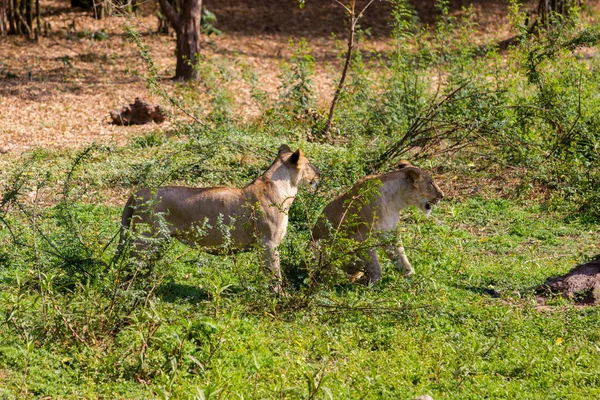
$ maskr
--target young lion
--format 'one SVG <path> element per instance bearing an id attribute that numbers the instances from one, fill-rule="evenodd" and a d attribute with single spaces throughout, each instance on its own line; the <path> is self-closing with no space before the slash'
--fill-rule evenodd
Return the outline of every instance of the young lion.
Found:
<path id="1" fill-rule="evenodd" d="M 322 240 L 336 236 L 352 239 L 361 243 L 379 232 L 396 232 L 399 221 L 399 211 L 411 205 L 417 207 L 427 215 L 431 213 L 432 207 L 445 196 L 442 191 L 436 184 L 429 173 L 411 165 L 406 161 L 401 161 L 398 170 L 380 175 L 368 176 L 358 181 L 349 191 L 335 199 L 326 206 L 312 232 L 314 240 Z M 376 283 L 381 279 L 382 271 L 378 258 L 376 248 L 370 248 L 360 262 L 351 264 L 344 269 L 350 274 L 356 274 L 363 269 L 366 275 L 364 280 L 368 283 Z M 414 271 L 407 258 L 403 247 L 399 243 L 395 246 L 386 246 L 385 251 L 405 276 L 413 274 Z"/>
<path id="2" fill-rule="evenodd" d="M 158 216 L 162 216 L 168 228 L 168 234 L 188 245 L 197 246 L 210 253 L 217 254 L 226 246 L 228 250 L 244 250 L 257 243 L 263 248 L 265 264 L 277 280 L 274 291 L 280 291 L 282 282 L 279 257 L 277 249 L 286 232 L 288 221 L 288 211 L 297 193 L 299 184 L 309 184 L 314 187 L 319 179 L 320 171 L 308 161 L 299 148 L 295 153 L 286 145 L 282 145 L 275 160 L 265 173 L 243 188 L 216 187 L 202 188 L 168 186 L 155 189 L 142 189 L 128 199 L 122 217 L 122 229 L 119 248 L 121 248 L 128 228 L 134 230 L 136 225 L 140 223 L 148 224 L 151 228 L 145 236 L 160 235 L 164 228 Z M 138 252 L 146 246 L 142 241 L 137 241 L 134 246 Z M 227 227 L 228 234 L 225 238 L 223 227 Z"/>

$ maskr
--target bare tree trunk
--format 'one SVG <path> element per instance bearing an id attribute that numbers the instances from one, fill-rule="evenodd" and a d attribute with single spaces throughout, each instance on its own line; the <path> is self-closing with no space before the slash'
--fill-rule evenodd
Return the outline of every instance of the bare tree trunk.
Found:
<path id="1" fill-rule="evenodd" d="M 25 3 L 25 14 L 26 22 L 30 29 L 30 38 L 32 38 L 31 36 L 33 29 L 34 25 L 33 24 L 33 1 L 31 0 L 26 0 Z"/>
<path id="2" fill-rule="evenodd" d="M 197 78 L 197 71 L 195 67 L 198 61 L 200 50 L 201 14 L 202 4 L 201 0 L 184 0 L 182 10 L 182 27 L 181 32 L 178 36 L 178 40 L 176 78 L 181 78 L 185 80 Z"/>
<path id="3" fill-rule="evenodd" d="M 49 24 L 42 25 L 40 0 L 0 0 L 0 36 L 11 35 L 25 35 L 30 39 L 38 40 L 39 36 L 47 34 Z M 83 5 L 85 0 L 71 0 L 72 5 L 78 2 Z M 44 31 L 41 30 L 44 26 Z M 91 2 L 94 0 L 88 0 Z"/>
<path id="4" fill-rule="evenodd" d="M 7 12 L 9 20 L 9 28 L 8 33 L 16 34 L 17 32 L 16 14 L 15 12 L 17 5 L 17 0 L 8 0 L 8 8 Z"/>
<path id="5" fill-rule="evenodd" d="M 21 35 L 26 34 L 28 38 L 32 38 L 32 31 L 31 26 L 26 18 L 28 15 L 27 11 L 28 7 L 28 2 L 31 0 L 21 0 L 20 3 L 15 2 L 14 13 L 15 11 L 15 19 L 16 33 Z"/>
<path id="6" fill-rule="evenodd" d="M 201 22 L 202 0 L 183 0 L 182 5 L 181 15 L 178 15 L 171 4 L 166 0 L 159 0 L 163 12 L 168 18 L 176 33 L 177 39 L 177 59 L 175 79 L 184 80 L 196 79 L 198 74 L 195 67 L 198 63 L 200 52 L 200 42 Z"/>
<path id="7" fill-rule="evenodd" d="M 8 32 L 7 24 L 8 20 L 7 8 L 8 2 L 7 0 L 0 0 L 0 36 L 6 36 Z"/>
<path id="8" fill-rule="evenodd" d="M 29 28 L 25 19 L 24 18 L 27 0 L 20 0 L 18 4 L 18 7 L 15 7 L 16 15 L 19 23 L 18 24 L 19 30 L 18 28 L 18 33 L 20 34 L 24 34 Z"/>
<path id="9" fill-rule="evenodd" d="M 35 35 L 35 39 L 38 40 L 40 35 L 42 34 L 41 28 L 40 7 L 40 0 L 35 0 L 35 14 L 36 24 Z"/>
<path id="10" fill-rule="evenodd" d="M 541 22 L 542 26 L 547 26 L 548 20 L 548 9 L 549 7 L 548 0 L 540 0 L 539 3 L 538 8 L 538 12 Z"/>
<path id="11" fill-rule="evenodd" d="M 7 17 L 6 30 L 7 34 L 14 33 L 14 4 L 14 0 L 2 0 L 6 2 L 6 19 Z"/>
<path id="12" fill-rule="evenodd" d="M 560 15 L 567 16 L 571 11 L 574 7 L 581 6 L 583 0 L 539 0 L 538 5 L 538 13 L 540 24 L 545 27 L 549 26 L 550 21 L 551 13 L 555 13 Z"/>

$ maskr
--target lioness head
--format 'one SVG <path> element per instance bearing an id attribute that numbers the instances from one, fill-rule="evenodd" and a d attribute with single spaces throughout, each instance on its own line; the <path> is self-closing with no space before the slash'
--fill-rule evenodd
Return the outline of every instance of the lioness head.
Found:
<path id="1" fill-rule="evenodd" d="M 406 179 L 414 188 L 413 196 L 411 196 L 412 204 L 422 210 L 426 215 L 430 215 L 433 206 L 437 204 L 444 196 L 443 192 L 437 185 L 429 173 L 409 164 L 408 166 L 404 166 L 400 169 L 405 172 Z"/>
<path id="2" fill-rule="evenodd" d="M 295 184 L 304 184 L 309 186 L 314 189 L 318 183 L 320 175 L 320 170 L 311 163 L 304 155 L 303 151 L 300 149 L 293 153 L 288 145 L 284 144 L 280 146 L 278 155 L 296 176 Z"/>

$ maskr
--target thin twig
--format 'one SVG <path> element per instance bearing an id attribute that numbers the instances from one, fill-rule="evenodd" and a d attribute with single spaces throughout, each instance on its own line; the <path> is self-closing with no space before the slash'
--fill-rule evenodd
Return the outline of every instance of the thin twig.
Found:
<path id="1" fill-rule="evenodd" d="M 371 312 L 392 313 L 398 313 L 412 310 L 425 309 L 433 308 L 435 306 L 429 305 L 415 306 L 393 307 L 382 307 L 370 306 L 356 307 L 344 305 L 315 304 L 315 306 L 322 308 L 331 309 L 338 312 L 349 311 Z"/>
<path id="2" fill-rule="evenodd" d="M 351 10 L 344 4 L 338 0 L 333 0 L 341 6 L 349 13 L 351 13 Z"/>
<path id="3" fill-rule="evenodd" d="M 355 46 L 355 34 L 357 22 L 362 18 L 364 13 L 367 9 L 375 0 L 370 0 L 368 4 L 356 15 L 355 12 L 356 0 L 351 0 L 350 7 L 347 7 L 338 0 L 333 0 L 345 9 L 349 16 L 350 26 L 347 43 L 347 50 L 342 73 L 334 94 L 330 107 L 327 120 L 322 135 L 327 138 L 330 132 L 336 106 L 343 90 L 345 81 L 347 76 L 351 61 L 352 53 Z"/>
<path id="4" fill-rule="evenodd" d="M 57 305 L 53 302 L 52 305 L 63 321 L 63 322 L 68 328 L 76 339 L 85 346 L 87 346 L 87 344 L 85 340 L 81 338 L 81 337 L 76 331 L 73 327 L 68 321 Z"/>

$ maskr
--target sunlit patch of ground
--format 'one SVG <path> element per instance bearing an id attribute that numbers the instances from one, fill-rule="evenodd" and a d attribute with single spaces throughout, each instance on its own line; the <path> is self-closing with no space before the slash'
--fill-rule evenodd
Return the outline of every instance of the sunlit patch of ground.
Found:
<path id="1" fill-rule="evenodd" d="M 123 127 L 110 124 L 109 111 L 133 102 L 134 98 L 140 96 L 161 104 L 177 119 L 188 118 L 159 96 L 148 93 L 146 82 L 147 67 L 140 58 L 135 45 L 127 40 L 124 32 L 125 18 L 115 17 L 97 20 L 89 13 L 74 10 L 55 0 L 41 2 L 42 18 L 51 25 L 50 34 L 35 42 L 19 37 L 0 38 L 0 153 L 16 154 L 39 146 L 49 148 L 78 147 L 93 142 L 121 144 L 130 138 L 156 129 L 168 130 L 170 124 Z M 326 110 L 339 74 L 347 24 L 343 9 L 334 1 L 307 1 L 303 10 L 290 0 L 265 0 L 248 3 L 233 0 L 215 1 L 206 0 L 203 5 L 218 16 L 216 26 L 225 33 L 221 36 L 204 36 L 203 54 L 210 59 L 220 59 L 221 63 L 235 69 L 244 63 L 257 73 L 258 86 L 274 99 L 277 95 L 280 85 L 281 64 L 291 56 L 289 40 L 304 37 L 310 42 L 316 62 L 314 85 L 318 107 Z M 175 85 L 170 79 L 175 70 L 174 35 L 156 35 L 158 21 L 154 3 L 142 3 L 140 16 L 133 21 L 134 28 L 141 34 L 161 75 L 161 85 L 169 95 L 174 93 Z M 474 19 L 479 35 L 473 39 L 475 43 L 492 43 L 511 36 L 507 2 L 499 1 L 476 1 L 473 6 Z M 391 48 L 390 3 L 376 0 L 365 13 L 361 26 L 369 31 L 370 36 L 363 43 L 363 49 L 379 52 Z M 226 85 L 235 95 L 235 109 L 244 119 L 257 116 L 260 110 L 251 98 L 249 85 L 237 75 Z M 429 26 L 435 22 L 436 11 L 425 2 L 415 2 L 421 20 Z M 453 15 L 463 15 L 467 1 L 451 1 Z M 96 32 L 106 32 L 106 40 L 93 40 Z M 194 84 L 202 99 L 203 85 Z M 359 0 L 357 9 L 362 9 L 367 2 Z"/>

